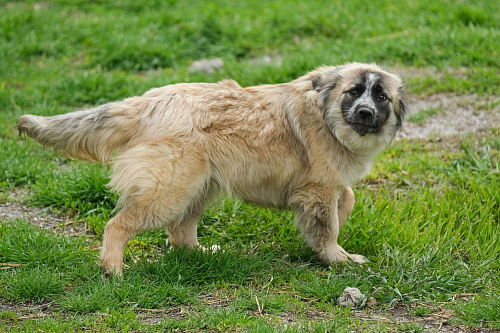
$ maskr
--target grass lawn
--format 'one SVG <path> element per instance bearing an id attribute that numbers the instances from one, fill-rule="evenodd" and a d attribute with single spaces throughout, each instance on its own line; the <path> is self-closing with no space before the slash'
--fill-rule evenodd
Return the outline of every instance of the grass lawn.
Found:
<path id="1" fill-rule="evenodd" d="M 21 114 L 55 115 L 144 93 L 150 88 L 178 82 L 212 82 L 231 77 L 244 86 L 289 81 L 322 64 L 334 65 L 348 61 L 373 62 L 407 73 L 419 73 L 405 76 L 409 95 L 423 99 L 432 95 L 498 97 L 500 82 L 500 18 L 498 1 L 330 1 L 146 1 L 0 1 L 0 212 L 19 205 L 29 212 L 34 207 L 48 207 L 64 218 L 57 228 L 48 229 L 36 218 L 0 218 L 0 331 L 253 331 L 257 332 L 394 331 L 419 332 L 450 328 L 468 331 L 491 331 L 500 330 L 500 123 L 485 130 L 437 139 L 399 140 L 378 155 L 371 174 L 354 188 L 357 204 L 338 241 L 348 252 L 363 254 L 371 261 L 364 265 L 325 265 L 316 260 L 295 229 L 292 212 L 259 207 L 227 197 L 216 202 L 206 211 L 199 226 L 200 243 L 206 246 L 217 244 L 225 250 L 214 253 L 168 249 L 164 231 L 145 232 L 131 241 L 125 252 L 126 269 L 123 278 L 103 279 L 96 263 L 104 225 L 112 215 L 117 196 L 107 188 L 109 169 L 99 165 L 70 160 L 45 149 L 30 139 L 19 138 L 13 127 Z M 336 301 L 346 286 L 356 287 L 378 301 L 372 308 L 354 309 L 340 307 Z M 194 60 L 221 57 L 225 66 L 214 74 L 192 73 L 187 69 Z M 409 120 L 419 125 L 450 110 L 436 106 L 412 115 Z M 474 110 L 480 115 L 496 112 L 499 98 Z M 79 232 L 67 232 L 70 226 Z"/>

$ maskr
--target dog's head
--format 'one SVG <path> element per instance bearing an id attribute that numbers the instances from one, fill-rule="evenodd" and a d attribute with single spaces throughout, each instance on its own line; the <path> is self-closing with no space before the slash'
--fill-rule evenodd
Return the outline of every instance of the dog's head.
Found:
<path id="1" fill-rule="evenodd" d="M 384 71 L 375 65 L 354 63 L 336 67 L 321 67 L 312 80 L 312 88 L 318 93 L 317 98 L 325 120 L 332 134 L 344 145 L 348 148 L 357 151 L 361 150 L 382 148 L 392 140 L 397 132 L 401 127 L 408 107 L 403 95 L 404 89 L 402 81 L 398 76 Z"/>

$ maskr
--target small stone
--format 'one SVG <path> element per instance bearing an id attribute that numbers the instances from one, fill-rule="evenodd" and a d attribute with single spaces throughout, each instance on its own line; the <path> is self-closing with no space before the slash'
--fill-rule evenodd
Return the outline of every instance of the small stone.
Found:
<path id="1" fill-rule="evenodd" d="M 189 69 L 189 72 L 204 72 L 208 74 L 213 74 L 217 70 L 221 69 L 223 66 L 223 60 L 220 58 L 214 58 L 212 59 L 204 59 L 196 61 L 194 61 L 191 65 Z"/>
<path id="2" fill-rule="evenodd" d="M 352 288 L 348 286 L 347 286 L 344 291 L 343 296 L 339 297 L 337 301 L 339 305 L 347 307 L 347 306 L 354 307 L 359 303 L 362 298 L 366 297 L 366 296 L 362 294 L 358 288 Z"/>
<path id="3" fill-rule="evenodd" d="M 367 300 L 365 305 L 368 307 L 372 307 L 377 304 L 377 300 L 373 297 L 369 297 Z"/>
<path id="4" fill-rule="evenodd" d="M 278 67 L 280 67 L 282 63 L 282 57 L 280 56 L 276 56 L 272 57 L 268 55 L 263 55 L 265 56 L 252 58 L 249 60 L 249 64 L 254 65 L 268 65 Z"/>

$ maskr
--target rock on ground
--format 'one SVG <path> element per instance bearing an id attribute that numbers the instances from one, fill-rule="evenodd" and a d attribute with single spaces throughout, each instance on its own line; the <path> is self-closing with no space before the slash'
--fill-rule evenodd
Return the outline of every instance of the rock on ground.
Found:
<path id="1" fill-rule="evenodd" d="M 339 305 L 347 307 L 347 306 L 354 307 L 356 306 L 365 295 L 361 293 L 359 289 L 357 288 L 352 288 L 348 286 L 347 286 L 344 291 L 343 296 L 339 297 L 337 301 Z"/>
<path id="2" fill-rule="evenodd" d="M 194 61 L 191 65 L 189 69 L 189 72 L 204 72 L 208 74 L 212 74 L 223 67 L 223 60 L 220 58 L 214 58 L 212 59 L 204 59 L 196 61 Z"/>

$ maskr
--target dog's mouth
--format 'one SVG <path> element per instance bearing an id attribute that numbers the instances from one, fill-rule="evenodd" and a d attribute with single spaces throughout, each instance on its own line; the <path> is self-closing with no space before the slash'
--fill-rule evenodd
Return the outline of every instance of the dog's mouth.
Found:
<path id="1" fill-rule="evenodd" d="M 369 125 L 361 123 L 349 123 L 352 129 L 361 135 L 365 135 L 369 133 L 376 133 L 380 132 L 382 128 L 380 126 L 374 125 Z"/>

